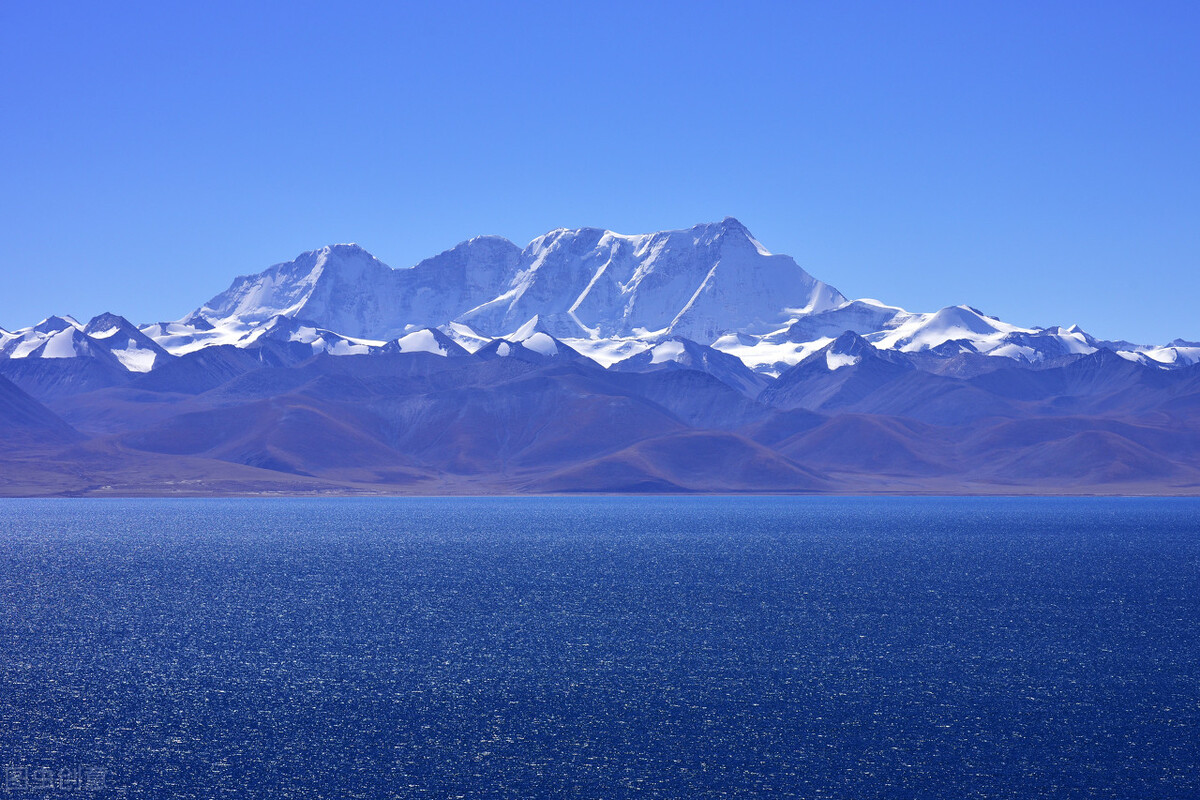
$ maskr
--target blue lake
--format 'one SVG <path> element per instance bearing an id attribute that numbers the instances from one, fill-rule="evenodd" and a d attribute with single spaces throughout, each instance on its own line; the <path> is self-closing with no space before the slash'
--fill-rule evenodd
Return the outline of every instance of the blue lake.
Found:
<path id="1" fill-rule="evenodd" d="M 548 498 L 542 499 L 0 500 L 0 752 L 9 796 L 169 798 L 726 797 L 889 798 L 1186 798 L 1200 794 L 1200 501 L 1164 499 Z"/>

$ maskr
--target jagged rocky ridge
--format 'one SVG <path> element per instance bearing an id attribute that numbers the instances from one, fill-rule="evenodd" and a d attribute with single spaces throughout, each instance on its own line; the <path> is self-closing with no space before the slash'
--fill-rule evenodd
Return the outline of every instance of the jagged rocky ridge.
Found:
<path id="1" fill-rule="evenodd" d="M 1097 340 L 1076 327 L 1027 328 L 1003 322 L 964 305 L 918 314 L 870 300 L 849 300 L 784 256 L 771 255 L 738 221 L 728 219 L 687 229 L 631 237 L 594 229 L 552 231 L 522 248 L 496 236 L 475 238 L 409 269 L 392 270 L 356 245 L 333 245 L 242 278 L 182 320 L 138 326 L 110 313 L 84 323 L 58 316 L 0 337 L 0 424 L 10 431 L 0 463 L 0 490 L 7 493 L 321 491 L 485 492 L 500 491 L 1139 491 L 1193 493 L 1200 487 L 1200 345 L 1179 340 L 1160 347 Z"/>

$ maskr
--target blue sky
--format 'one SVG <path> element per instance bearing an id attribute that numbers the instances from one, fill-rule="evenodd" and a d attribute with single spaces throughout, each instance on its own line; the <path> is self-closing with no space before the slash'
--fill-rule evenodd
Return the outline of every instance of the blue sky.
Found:
<path id="1" fill-rule="evenodd" d="M 1016 324 L 1080 324 L 1097 335 L 1153 342 L 1200 336 L 1200 4 L 1163 2 L 623 3 L 35 3 L 0 3 L 1 231 L 4 250 L 0 326 L 12 329 L 57 312 L 86 317 L 109 309 L 139 322 L 180 317 L 242 275 L 331 242 L 357 241 L 393 267 L 408 266 L 476 234 L 498 233 L 522 244 L 553 227 L 597 226 L 632 234 L 736 216 L 766 245 L 852 296 L 868 296 L 919 311 L 965 302 Z"/>

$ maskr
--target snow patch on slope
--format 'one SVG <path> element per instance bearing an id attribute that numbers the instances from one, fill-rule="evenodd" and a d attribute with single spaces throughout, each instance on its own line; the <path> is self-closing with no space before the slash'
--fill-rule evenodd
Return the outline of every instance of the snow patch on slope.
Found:
<path id="1" fill-rule="evenodd" d="M 718 339 L 711 344 L 713 348 L 738 358 L 751 369 L 765 375 L 776 377 L 785 369 L 801 362 L 833 341 L 834 337 L 823 337 L 807 342 L 780 341 L 779 337 L 765 336 L 760 338 L 734 334 L 729 334 Z"/>
<path id="2" fill-rule="evenodd" d="M 432 330 L 428 329 L 423 329 L 406 335 L 396 340 L 400 352 L 423 352 L 446 357 L 447 351 L 436 338 Z"/>
<path id="3" fill-rule="evenodd" d="M 678 362 L 684 354 L 685 350 L 683 342 L 676 340 L 672 340 L 659 344 L 652 348 L 650 364 L 658 364 L 668 362 Z"/>
<path id="4" fill-rule="evenodd" d="M 584 339 L 570 338 L 560 340 L 566 345 L 588 358 L 606 368 L 637 354 L 652 348 L 652 343 L 644 339 L 627 337 L 609 338 Z"/>
<path id="5" fill-rule="evenodd" d="M 470 353 L 474 353 L 492 341 L 489 337 L 482 336 L 465 324 L 452 322 L 438 328 L 453 341 L 464 348 Z"/>
<path id="6" fill-rule="evenodd" d="M 861 361 L 861 357 L 857 355 L 835 352 L 831 349 L 826 352 L 826 363 L 830 371 L 834 371 L 841 368 L 856 365 Z"/>
<path id="7" fill-rule="evenodd" d="M 159 354 L 152 350 L 138 347 L 133 343 L 122 349 L 111 349 L 112 353 L 126 369 L 132 372 L 146 373 L 152 371 Z"/>

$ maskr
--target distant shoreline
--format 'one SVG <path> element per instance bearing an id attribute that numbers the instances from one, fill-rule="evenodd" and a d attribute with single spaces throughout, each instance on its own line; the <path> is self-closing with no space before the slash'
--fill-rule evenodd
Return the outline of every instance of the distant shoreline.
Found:
<path id="1" fill-rule="evenodd" d="M 774 492 L 556 492 L 552 493 L 472 492 L 408 493 L 389 491 L 312 491 L 308 492 L 242 491 L 214 492 L 149 492 L 97 491 L 46 493 L 11 493 L 0 488 L 0 501 L 23 499 L 356 499 L 536 499 L 569 498 L 875 498 L 944 498 L 949 499 L 1022 498 L 1163 498 L 1200 499 L 1200 486 L 1188 491 L 1107 491 L 1092 489 L 1082 489 L 1078 491 L 1015 491 L 998 488 L 993 492 L 983 491 L 959 492 L 943 489 L 918 491 Z"/>

